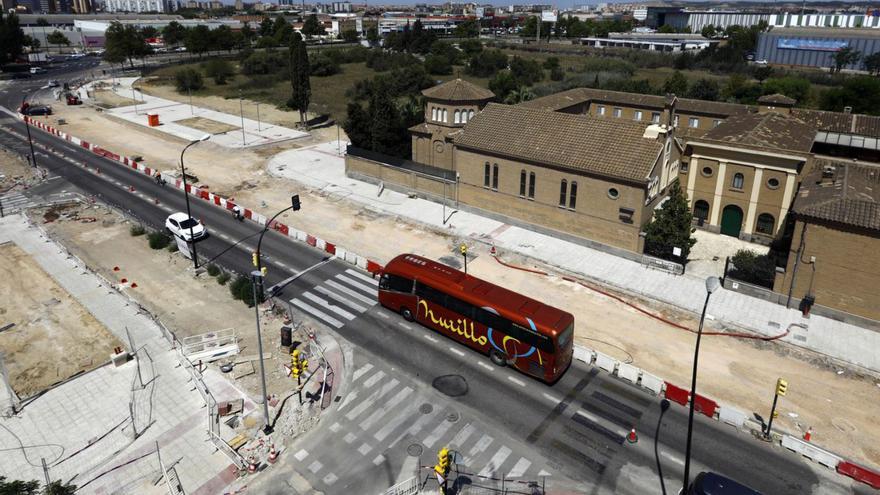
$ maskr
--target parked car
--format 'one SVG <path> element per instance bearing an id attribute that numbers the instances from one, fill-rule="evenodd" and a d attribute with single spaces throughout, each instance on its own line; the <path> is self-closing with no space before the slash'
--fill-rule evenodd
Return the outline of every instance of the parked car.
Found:
<path id="1" fill-rule="evenodd" d="M 169 216 L 166 220 L 166 230 L 173 235 L 187 242 L 201 239 L 207 236 L 207 230 L 198 220 L 188 217 L 186 213 L 178 212 Z"/>
<path id="2" fill-rule="evenodd" d="M 47 84 L 50 88 L 59 87 L 60 85 L 59 81 L 55 80 L 49 80 Z"/>
<path id="3" fill-rule="evenodd" d="M 694 481 L 687 490 L 687 495 L 761 495 L 760 493 L 744 485 L 733 480 L 713 472 L 701 472 L 696 477 Z"/>
<path id="4" fill-rule="evenodd" d="M 47 70 L 41 67 L 31 67 L 30 69 L 30 73 L 33 74 L 39 74 L 47 72 L 45 71 Z"/>
<path id="5" fill-rule="evenodd" d="M 52 110 L 50 106 L 44 105 L 30 105 L 26 103 L 20 108 L 20 112 L 24 115 L 33 116 L 45 116 L 52 115 Z"/>

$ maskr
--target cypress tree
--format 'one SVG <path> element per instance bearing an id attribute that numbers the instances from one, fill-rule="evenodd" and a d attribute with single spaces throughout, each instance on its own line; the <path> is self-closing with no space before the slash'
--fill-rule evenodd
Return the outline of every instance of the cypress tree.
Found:
<path id="1" fill-rule="evenodd" d="M 299 112 L 300 117 L 300 121 L 306 128 L 308 127 L 307 116 L 311 93 L 310 86 L 310 69 L 308 55 L 305 44 L 300 34 L 296 33 L 291 37 L 289 51 L 292 93 L 290 98 L 287 103 L 289 107 Z"/>
<path id="2" fill-rule="evenodd" d="M 369 113 L 371 117 L 371 138 L 373 151 L 390 155 L 395 155 L 398 147 L 400 135 L 396 132 L 399 126 L 399 115 L 394 101 L 390 98 L 388 85 L 382 78 L 376 78 L 369 106 Z"/>
<path id="3" fill-rule="evenodd" d="M 655 213 L 654 219 L 645 227 L 645 252 L 653 256 L 686 264 L 691 247 L 697 242 L 691 235 L 693 230 L 692 223 L 692 215 L 685 196 L 677 180 L 672 186 L 668 198 L 659 211 Z M 672 250 L 676 247 L 681 248 L 681 257 L 675 257 Z"/>

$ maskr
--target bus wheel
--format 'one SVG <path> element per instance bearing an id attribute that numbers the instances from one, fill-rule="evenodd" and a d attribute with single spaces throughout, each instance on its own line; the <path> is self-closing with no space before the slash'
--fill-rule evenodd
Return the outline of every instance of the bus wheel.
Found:
<path id="1" fill-rule="evenodd" d="M 414 321 L 414 317 L 410 309 L 406 307 L 401 307 L 400 312 L 404 319 L 411 322 Z"/>
<path id="2" fill-rule="evenodd" d="M 490 358 L 493 363 L 498 366 L 502 367 L 506 365 L 506 360 L 504 355 L 500 352 L 494 349 L 490 350 Z"/>

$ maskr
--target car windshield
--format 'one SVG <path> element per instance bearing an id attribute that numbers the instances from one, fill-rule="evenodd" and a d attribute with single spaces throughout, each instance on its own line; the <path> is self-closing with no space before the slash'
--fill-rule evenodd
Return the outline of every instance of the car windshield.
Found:
<path id="1" fill-rule="evenodd" d="M 191 227 L 196 227 L 199 225 L 198 222 L 191 218 L 189 218 L 180 222 L 180 228 L 184 229 L 188 229 Z"/>

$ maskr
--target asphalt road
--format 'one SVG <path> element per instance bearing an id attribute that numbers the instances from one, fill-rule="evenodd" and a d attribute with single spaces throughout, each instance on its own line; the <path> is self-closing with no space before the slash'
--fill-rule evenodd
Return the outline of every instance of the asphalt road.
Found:
<path id="1" fill-rule="evenodd" d="M 341 411 L 332 410 L 320 425 L 338 424 L 338 428 L 318 427 L 296 443 L 317 458 L 307 466 L 294 462 L 265 475 L 268 486 L 283 486 L 285 469 L 295 469 L 318 489 L 330 493 L 344 493 L 353 486 L 377 492 L 391 484 L 407 457 L 406 447 L 460 440 L 465 422 L 485 433 L 467 441 L 492 437 L 496 444 L 474 454 L 460 469 L 470 472 L 514 471 L 517 458 L 530 463 L 523 475 L 545 480 L 549 489 L 586 493 L 663 493 L 658 474 L 658 460 L 666 482 L 666 493 L 676 493 L 680 485 L 687 418 L 686 409 L 674 404 L 661 417 L 660 400 L 605 373 L 577 363 L 554 385 L 548 386 L 506 369 L 490 367 L 488 359 L 421 326 L 407 324 L 398 316 L 362 299 L 359 310 L 341 311 L 353 289 L 369 296 L 369 282 L 351 273 L 351 265 L 326 258 L 326 254 L 269 231 L 262 247 L 270 285 L 303 272 L 284 289 L 278 300 L 289 301 L 296 317 L 328 328 L 355 350 L 355 362 L 345 373 L 347 385 L 333 392 L 341 405 L 349 394 L 352 402 L 370 400 L 370 408 L 386 406 L 397 389 L 411 388 L 422 401 L 465 420 L 444 429 L 425 430 L 424 411 L 405 408 L 406 401 L 388 409 L 388 418 L 362 421 L 355 405 Z M 771 446 L 704 417 L 696 418 L 692 471 L 713 470 L 744 482 L 765 494 L 860 493 L 871 492 L 778 447 Z M 32 128 L 38 163 L 65 185 L 125 211 L 154 228 L 160 228 L 171 211 L 185 211 L 183 193 L 107 160 Z M 226 212 L 195 198 L 191 200 L 193 215 L 204 221 L 212 235 L 197 244 L 199 255 L 240 273 L 247 273 L 259 230 L 253 223 L 236 221 Z M 64 70 L 92 71 L 94 67 L 87 64 L 55 70 L 39 78 L 8 84 L 0 90 L 0 104 L 15 110 L 24 91 L 30 92 L 49 79 L 72 75 Z M 27 153 L 25 124 L 0 114 L 0 143 Z M 383 453 L 382 460 L 339 443 L 343 437 L 373 434 L 369 450 Z M 383 442 L 377 442 L 378 431 L 364 429 L 393 424 L 399 414 L 403 436 L 391 435 Z M 383 377 L 367 387 L 355 368 L 365 369 L 367 364 L 376 369 L 368 374 Z M 629 444 L 621 436 L 633 425 L 639 433 L 639 443 Z M 301 210 L 282 220 L 296 226 L 296 215 L 307 215 L 310 205 L 306 202 Z M 424 450 L 424 462 L 433 462 L 433 451 Z M 654 451 L 655 430 L 659 430 L 658 455 Z M 89 171 L 70 162 L 88 163 Z M 377 465 L 385 475 L 376 477 Z M 115 143 L 100 143 L 112 150 Z M 382 393 L 368 389 L 376 385 Z"/>

